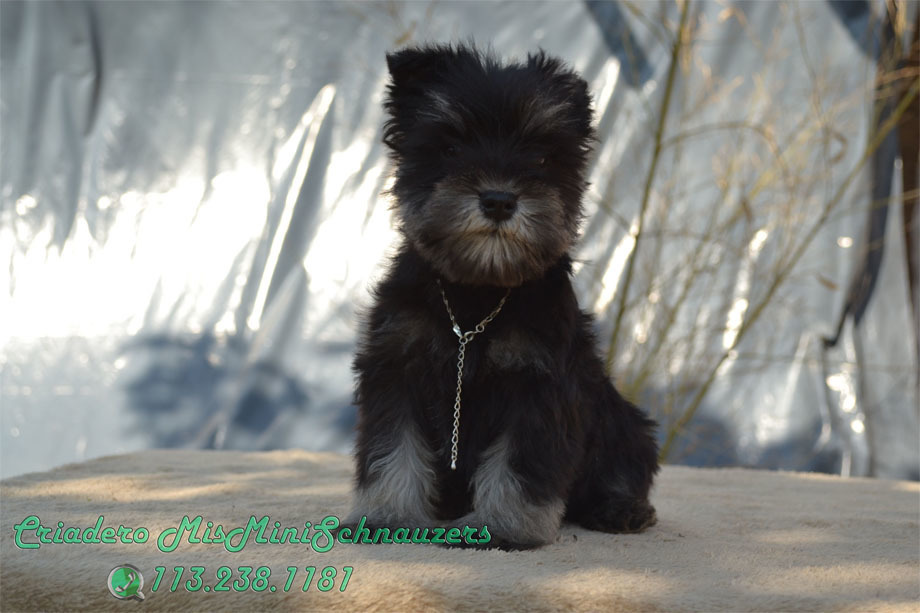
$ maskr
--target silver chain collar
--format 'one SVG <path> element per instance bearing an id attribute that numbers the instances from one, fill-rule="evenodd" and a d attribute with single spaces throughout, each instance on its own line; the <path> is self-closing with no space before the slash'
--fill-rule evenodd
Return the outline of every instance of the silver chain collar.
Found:
<path id="1" fill-rule="evenodd" d="M 445 292 L 439 279 L 436 280 L 439 289 L 453 327 L 453 331 L 459 340 L 459 347 L 457 367 L 457 385 L 454 405 L 453 428 L 451 439 L 451 470 L 456 470 L 456 466 L 458 454 L 459 428 L 462 386 L 462 377 L 466 345 L 478 334 L 482 333 L 487 325 L 498 315 L 510 293 L 510 287 L 506 292 L 495 309 L 470 331 L 462 332 L 449 305 Z"/>

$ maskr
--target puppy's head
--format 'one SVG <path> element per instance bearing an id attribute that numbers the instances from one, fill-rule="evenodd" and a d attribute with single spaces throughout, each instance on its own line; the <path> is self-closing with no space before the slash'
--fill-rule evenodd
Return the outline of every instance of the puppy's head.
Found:
<path id="1" fill-rule="evenodd" d="M 393 187 L 401 231 L 440 274 L 451 282 L 512 287 L 539 276 L 569 249 L 577 236 L 587 158 L 593 137 L 591 108 L 586 82 L 557 60 L 542 53 L 528 56 L 526 62 L 504 64 L 470 47 L 435 46 L 406 49 L 386 56 L 391 77 L 385 106 L 389 116 L 383 136 L 395 164 L 395 182 Z"/>

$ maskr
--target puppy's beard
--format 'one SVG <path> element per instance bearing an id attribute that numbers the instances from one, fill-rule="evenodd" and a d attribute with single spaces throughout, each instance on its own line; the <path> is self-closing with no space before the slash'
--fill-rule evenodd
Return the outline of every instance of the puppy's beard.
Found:
<path id="1" fill-rule="evenodd" d="M 522 240 L 520 234 L 508 228 L 499 227 L 477 232 L 464 233 L 456 237 L 454 249 L 466 265 L 465 278 L 455 280 L 464 282 L 487 281 L 498 285 L 515 286 L 519 285 L 524 281 L 527 274 L 532 271 L 533 254 L 529 253 L 529 247 L 526 240 Z"/>
<path id="2" fill-rule="evenodd" d="M 487 218 L 481 210 L 478 192 L 490 188 L 457 191 L 453 185 L 440 183 L 416 213 L 404 213 L 403 228 L 410 240 L 431 265 L 449 281 L 470 284 L 483 284 L 514 287 L 539 276 L 567 250 L 575 239 L 575 230 L 566 223 L 562 204 L 553 192 L 537 199 L 526 195 L 518 197 L 517 209 L 509 219 L 499 223 Z"/>

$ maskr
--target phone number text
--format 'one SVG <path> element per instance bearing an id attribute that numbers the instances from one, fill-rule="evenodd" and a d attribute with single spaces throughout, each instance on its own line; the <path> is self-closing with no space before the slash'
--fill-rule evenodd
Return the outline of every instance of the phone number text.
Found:
<path id="1" fill-rule="evenodd" d="M 207 568 L 199 566 L 184 567 L 175 565 L 171 572 L 164 566 L 155 566 L 156 576 L 150 588 L 153 593 L 159 590 L 174 592 L 183 589 L 189 592 L 243 592 L 247 591 L 260 592 L 268 592 L 297 590 L 305 592 L 314 589 L 325 593 L 337 588 L 340 593 L 345 591 L 353 571 L 353 567 L 349 566 L 342 567 L 341 572 L 336 568 L 331 566 L 320 568 L 313 566 L 300 567 L 292 566 L 287 567 L 283 583 L 273 583 L 271 568 L 264 566 L 254 568 L 250 566 L 239 566 L 234 570 L 227 566 L 218 567 L 215 575 L 216 583 L 206 583 Z"/>

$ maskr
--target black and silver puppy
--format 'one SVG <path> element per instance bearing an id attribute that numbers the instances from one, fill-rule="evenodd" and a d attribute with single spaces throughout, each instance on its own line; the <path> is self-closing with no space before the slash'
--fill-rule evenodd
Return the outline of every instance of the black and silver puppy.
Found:
<path id="1" fill-rule="evenodd" d="M 605 375 L 591 331 L 592 318 L 579 309 L 570 281 L 570 250 L 578 235 L 585 169 L 593 137 L 591 105 L 585 81 L 557 60 L 540 53 L 508 65 L 469 46 L 430 46 L 403 50 L 386 56 L 390 73 L 384 141 L 395 164 L 394 198 L 403 244 L 379 287 L 355 361 L 359 413 L 355 505 L 350 522 L 365 514 L 368 526 L 488 526 L 491 547 L 528 548 L 553 542 L 563 519 L 606 532 L 640 531 L 656 521 L 648 496 L 658 465 L 653 421 L 619 395 Z"/>

